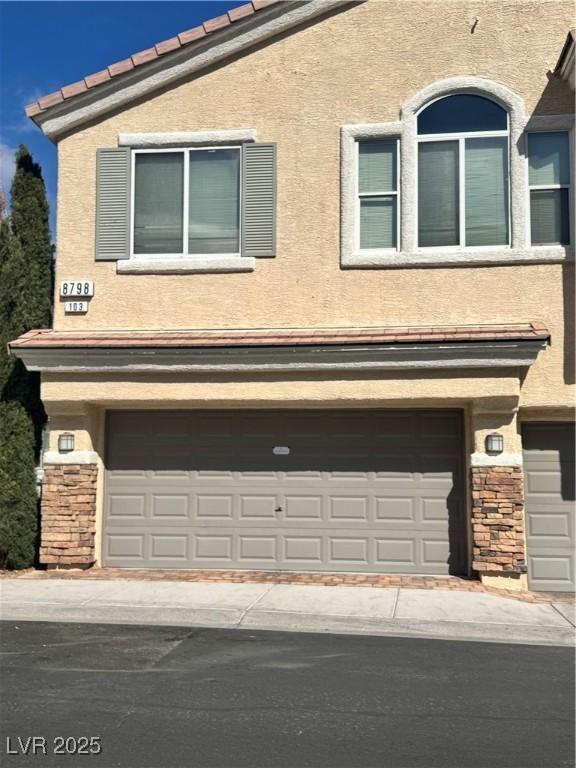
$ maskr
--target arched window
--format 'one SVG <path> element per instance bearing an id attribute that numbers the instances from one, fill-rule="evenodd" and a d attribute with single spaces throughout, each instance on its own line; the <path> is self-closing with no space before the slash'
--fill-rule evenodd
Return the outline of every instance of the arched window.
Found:
<path id="1" fill-rule="evenodd" d="M 509 210 L 509 124 L 507 112 L 500 106 L 487 98 L 472 94 L 454 94 L 434 101 L 423 108 L 417 116 L 418 160 L 418 247 L 473 247 L 510 245 Z"/>

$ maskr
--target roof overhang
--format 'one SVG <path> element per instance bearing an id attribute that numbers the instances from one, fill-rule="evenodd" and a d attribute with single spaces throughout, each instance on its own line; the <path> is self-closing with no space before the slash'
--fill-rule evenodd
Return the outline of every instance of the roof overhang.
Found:
<path id="1" fill-rule="evenodd" d="M 282 2 L 266 2 L 260 0 L 261 9 L 186 45 L 158 55 L 159 46 L 152 48 L 150 56 L 138 59 L 138 54 L 110 67 L 106 71 L 107 78 L 92 88 L 90 76 L 41 99 L 26 109 L 28 114 L 48 138 L 55 141 L 89 121 L 100 118 L 111 111 L 120 109 L 158 90 L 249 50 L 253 47 L 321 16 L 337 10 L 341 7 L 362 3 L 367 0 L 286 0 Z"/>
<path id="2" fill-rule="evenodd" d="M 150 373 L 173 372 L 196 373 L 245 373 L 371 370 L 524 368 L 530 366 L 549 342 L 549 333 L 541 326 L 533 324 L 529 326 L 517 326 L 518 330 L 490 330 L 492 326 L 483 326 L 481 331 L 466 332 L 466 328 L 339 329 L 331 331 L 205 332 L 161 332 L 139 336 L 125 333 L 88 334 L 81 338 L 72 334 L 49 332 L 32 332 L 11 343 L 10 350 L 30 370 L 45 373 Z"/>
<path id="3" fill-rule="evenodd" d="M 576 30 L 572 29 L 568 34 L 559 58 L 555 68 L 554 73 L 560 77 L 570 86 L 573 91 L 575 90 L 575 66 Z"/>

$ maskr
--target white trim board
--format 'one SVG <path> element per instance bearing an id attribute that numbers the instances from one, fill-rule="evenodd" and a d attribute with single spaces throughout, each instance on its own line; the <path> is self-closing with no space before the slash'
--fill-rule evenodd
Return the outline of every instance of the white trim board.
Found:
<path id="1" fill-rule="evenodd" d="M 244 129 L 209 130 L 189 132 L 143 133 L 118 134 L 118 146 L 128 146 L 134 148 L 173 147 L 183 147 L 210 144 L 223 144 L 239 142 L 256 142 L 256 129 Z"/>
<path id="2" fill-rule="evenodd" d="M 117 274 L 179 274 L 248 272 L 254 271 L 256 264 L 256 259 L 252 257 L 246 257 L 239 255 L 223 255 L 200 257 L 186 256 L 171 258 L 149 258 L 138 256 L 133 256 L 129 259 L 116 261 Z"/>

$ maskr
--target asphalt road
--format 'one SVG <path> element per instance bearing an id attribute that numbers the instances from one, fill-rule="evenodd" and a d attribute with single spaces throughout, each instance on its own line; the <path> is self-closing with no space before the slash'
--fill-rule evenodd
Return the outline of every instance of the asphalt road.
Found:
<path id="1" fill-rule="evenodd" d="M 574 653 L 566 648 L 399 638 L 180 628 L 5 622 L 0 625 L 2 658 L 0 669 L 0 765 L 9 767 L 189 768 L 574 768 Z M 98 740 L 90 744 L 89 737 L 100 737 L 101 754 L 53 754 L 57 751 L 98 751 Z"/>

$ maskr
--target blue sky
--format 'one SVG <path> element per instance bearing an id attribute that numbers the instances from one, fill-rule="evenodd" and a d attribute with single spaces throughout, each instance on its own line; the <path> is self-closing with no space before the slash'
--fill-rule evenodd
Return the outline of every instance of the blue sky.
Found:
<path id="1" fill-rule="evenodd" d="M 137 0 L 118 2 L 111 1 L 91 2 L 29 2 L 20 0 L 13 2 L 0 1 L 0 181 L 7 196 L 13 167 L 12 154 L 21 142 L 25 144 L 42 167 L 49 197 L 52 232 L 55 239 L 56 148 L 24 114 L 24 107 L 35 100 L 104 67 L 224 12 L 245 2 L 202 1 L 162 2 Z"/>

